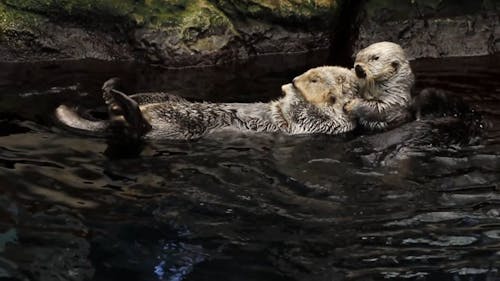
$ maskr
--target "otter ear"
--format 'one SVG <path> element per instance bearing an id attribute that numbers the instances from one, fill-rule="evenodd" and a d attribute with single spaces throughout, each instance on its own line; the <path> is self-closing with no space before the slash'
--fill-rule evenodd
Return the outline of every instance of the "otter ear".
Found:
<path id="1" fill-rule="evenodd" d="M 393 61 L 391 64 L 391 65 L 396 71 L 399 67 L 400 63 L 397 61 Z"/>

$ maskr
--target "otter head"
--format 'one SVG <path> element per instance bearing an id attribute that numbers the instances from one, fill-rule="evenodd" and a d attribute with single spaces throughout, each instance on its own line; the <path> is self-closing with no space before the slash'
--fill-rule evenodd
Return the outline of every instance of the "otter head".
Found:
<path id="1" fill-rule="evenodd" d="M 271 110 L 276 123 L 281 128 L 292 134 L 313 133 L 322 133 L 333 134 L 344 133 L 353 130 L 356 125 L 356 119 L 345 112 L 343 108 L 346 103 L 358 96 L 358 80 L 353 72 L 345 68 L 330 66 L 325 66 L 312 69 L 293 79 L 293 83 L 287 84 L 282 86 L 282 90 L 285 96 L 278 101 L 274 102 Z"/>
<path id="2" fill-rule="evenodd" d="M 342 108 L 346 102 L 353 98 L 357 95 L 358 87 L 358 82 L 356 76 L 349 70 L 345 68 L 333 66 L 324 66 L 311 69 L 301 75 L 294 78 L 293 81 L 293 86 L 302 97 L 311 104 L 322 107 L 327 106 L 332 106 L 336 108 Z"/>
<path id="3" fill-rule="evenodd" d="M 360 51 L 356 56 L 354 68 L 354 72 L 359 79 L 364 82 L 366 87 L 371 88 L 383 83 L 390 87 L 394 87 L 387 81 L 392 81 L 400 85 L 402 84 L 411 87 L 414 82 L 414 77 L 411 70 L 409 62 L 403 49 L 398 44 L 390 42 L 379 42 L 371 45 Z M 376 91 L 369 90 L 364 92 L 376 93 Z"/>

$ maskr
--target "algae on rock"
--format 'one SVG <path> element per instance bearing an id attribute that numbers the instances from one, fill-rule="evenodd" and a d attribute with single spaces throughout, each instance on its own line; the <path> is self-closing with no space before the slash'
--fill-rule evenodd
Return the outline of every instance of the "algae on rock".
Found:
<path id="1" fill-rule="evenodd" d="M 101 59 L 124 59 L 151 62 L 172 66 L 210 65 L 268 53 L 287 52 L 302 52 L 320 48 L 328 48 L 332 19 L 340 1 L 332 0 L 279 0 L 275 1 L 255 0 L 140 0 L 0 0 L 0 51 L 4 60 L 37 60 L 94 58 Z"/>
<path id="2" fill-rule="evenodd" d="M 249 17 L 266 20 L 282 21 L 287 22 L 306 22 L 317 19 L 324 23 L 332 20 L 332 11 L 335 11 L 338 7 L 339 1 L 331 0 L 311 0 L 307 1 L 291 0 L 278 0 L 274 1 L 262 0 L 231 0 L 227 1 L 223 0 L 212 0 L 214 3 L 235 20 L 240 15 L 244 15 L 244 18 Z"/>

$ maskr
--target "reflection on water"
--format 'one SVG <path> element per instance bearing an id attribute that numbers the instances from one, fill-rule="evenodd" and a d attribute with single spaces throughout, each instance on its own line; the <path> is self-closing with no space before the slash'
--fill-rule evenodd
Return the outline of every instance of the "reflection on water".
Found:
<path id="1" fill-rule="evenodd" d="M 336 136 L 222 135 L 193 142 L 148 142 L 136 155 L 110 149 L 104 139 L 74 135 L 55 126 L 50 115 L 55 106 L 65 100 L 95 108 L 102 102 L 97 93 L 101 83 L 112 75 L 126 77 L 126 91 L 171 90 L 189 98 L 219 101 L 266 101 L 279 95 L 279 86 L 307 68 L 321 63 L 312 58 L 200 70 L 164 70 L 131 65 L 90 62 L 3 65 L 0 81 L 0 278 L 11 280 L 390 280 L 496 280 L 500 278 L 500 197 L 498 190 L 500 158 L 500 56 L 420 60 L 412 63 L 418 79 L 417 90 L 432 86 L 448 90 L 475 107 L 482 117 L 480 122 L 451 117 L 410 123 L 388 133 L 359 136 Z M 66 87 L 79 84 L 77 88 L 47 90 L 53 87 Z M 479 140 L 471 131 L 481 131 Z"/>

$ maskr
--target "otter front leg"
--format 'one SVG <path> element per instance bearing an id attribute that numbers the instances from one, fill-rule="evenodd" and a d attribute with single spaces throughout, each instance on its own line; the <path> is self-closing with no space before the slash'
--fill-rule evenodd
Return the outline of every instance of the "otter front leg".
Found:
<path id="1" fill-rule="evenodd" d="M 367 101 L 359 98 L 355 98 L 344 105 L 344 110 L 348 113 L 360 118 L 370 121 L 378 122 L 386 120 L 387 116 L 387 109 L 391 106 L 382 102 L 372 101 Z"/>
<path id="2" fill-rule="evenodd" d="M 103 97 L 108 107 L 110 122 L 109 128 L 112 137 L 131 139 L 138 139 L 151 129 L 151 126 L 144 118 L 138 104 L 132 99 L 123 93 L 115 89 L 116 84 L 118 83 L 118 79 L 114 78 L 105 82 L 103 86 Z"/>
<path id="3" fill-rule="evenodd" d="M 362 126 L 371 130 L 381 130 L 385 129 L 389 127 L 387 120 L 388 119 L 387 112 L 389 105 L 379 102 L 362 100 L 364 99 L 355 98 L 344 105 L 344 110 L 349 114 L 358 118 L 359 122 Z"/>

